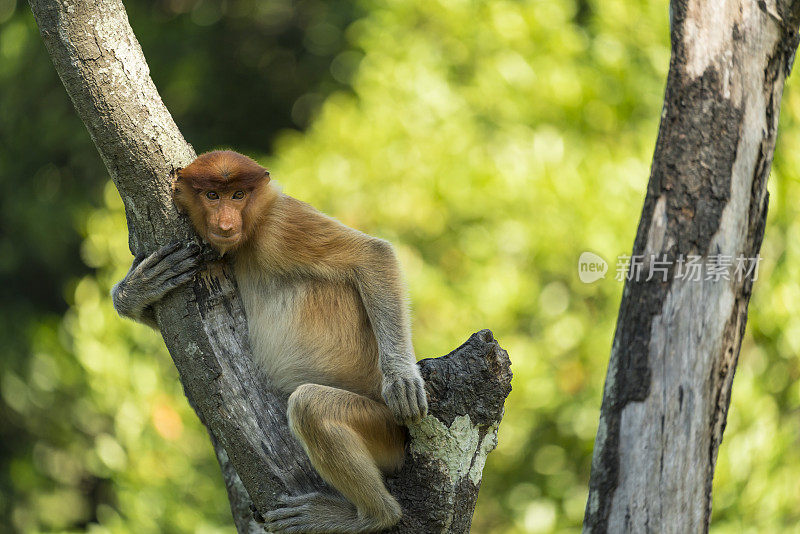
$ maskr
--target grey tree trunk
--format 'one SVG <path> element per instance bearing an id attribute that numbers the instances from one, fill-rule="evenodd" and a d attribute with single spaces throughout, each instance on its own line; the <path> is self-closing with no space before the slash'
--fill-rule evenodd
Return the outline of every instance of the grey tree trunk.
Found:
<path id="1" fill-rule="evenodd" d="M 609 365 L 596 440 L 584 526 L 584 532 L 705 532 L 709 528 L 713 471 L 725 425 L 733 378 L 739 353 L 754 276 L 752 259 L 758 257 L 764 231 L 768 200 L 766 184 L 773 157 L 784 78 L 789 74 L 798 40 L 798 3 L 781 0 L 672 0 L 672 54 L 659 133 L 647 193 L 632 256 L 641 257 L 638 281 L 633 259 L 624 291 Z M 699 278 L 687 275 L 691 258 L 706 267 Z M 729 276 L 718 278 L 713 267 L 727 264 Z M 658 268 L 667 265 L 665 277 Z M 654 266 L 656 275 L 647 281 Z"/>
<path id="2" fill-rule="evenodd" d="M 191 238 L 194 234 L 189 223 L 175 212 L 170 194 L 169 171 L 192 162 L 196 154 L 177 128 L 149 76 L 149 70 L 120 0 L 29 0 L 44 41 L 58 73 L 110 173 L 124 202 L 130 233 L 130 249 L 135 254 L 149 252 L 177 238 Z M 238 532 L 264 532 L 256 519 L 273 507 L 276 496 L 320 490 L 324 485 L 311 467 L 303 451 L 288 431 L 285 415 L 286 399 L 274 392 L 255 368 L 249 354 L 246 320 L 229 267 L 215 263 L 192 284 L 169 295 L 156 309 L 158 324 L 189 399 L 211 435 L 227 487 Z M 511 378 L 508 356 L 486 329 L 471 336 L 466 343 L 445 357 L 419 362 L 430 398 L 430 415 L 412 428 L 408 459 L 401 473 L 387 483 L 404 508 L 404 518 L 394 533 L 468 533 L 486 456 L 496 445 L 496 436 Z"/>

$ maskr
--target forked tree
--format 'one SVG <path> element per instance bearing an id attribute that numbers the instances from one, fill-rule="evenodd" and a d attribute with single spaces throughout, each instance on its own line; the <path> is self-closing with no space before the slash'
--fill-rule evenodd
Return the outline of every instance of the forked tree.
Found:
<path id="1" fill-rule="evenodd" d="M 217 261 L 187 286 L 174 291 L 155 307 L 157 322 L 189 400 L 209 432 L 222 470 L 238 532 L 264 532 L 258 518 L 275 507 L 277 497 L 325 490 L 324 484 L 310 465 L 305 453 L 286 427 L 286 401 L 255 368 L 249 353 L 246 319 L 229 266 Z M 121 0 L 30 0 L 30 4 L 42 36 L 57 71 L 122 197 L 128 222 L 130 250 L 135 255 L 147 254 L 174 240 L 194 237 L 189 222 L 177 214 L 170 193 L 170 171 L 191 163 L 196 153 L 181 135 L 152 82 L 144 56 L 130 26 Z M 392 533 L 468 533 L 487 454 L 495 447 L 497 430 L 510 389 L 510 359 L 487 329 L 472 335 L 468 341 L 448 355 L 419 362 L 429 397 L 429 416 L 409 428 L 411 438 L 406 463 L 398 475 L 388 480 L 388 486 L 403 506 L 404 516 Z"/>

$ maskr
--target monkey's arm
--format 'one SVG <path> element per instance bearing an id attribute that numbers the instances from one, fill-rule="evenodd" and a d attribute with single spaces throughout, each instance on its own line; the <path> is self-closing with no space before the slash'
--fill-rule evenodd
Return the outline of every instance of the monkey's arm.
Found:
<path id="1" fill-rule="evenodd" d="M 195 243 L 184 244 L 179 241 L 163 247 L 146 258 L 142 256 L 136 258 L 126 276 L 112 288 L 111 294 L 114 307 L 120 315 L 157 328 L 155 317 L 152 305 L 170 291 L 191 280 L 202 263 L 200 246 Z"/>
<path id="2" fill-rule="evenodd" d="M 278 207 L 280 213 L 274 226 L 269 231 L 270 244 L 263 249 L 270 258 L 266 269 L 277 268 L 287 273 L 303 270 L 314 276 L 323 278 L 346 279 L 355 283 L 365 308 L 377 340 L 380 366 L 383 375 L 382 396 L 398 421 L 405 423 L 421 419 L 427 412 L 427 401 L 423 381 L 417 366 L 411 338 L 410 322 L 399 264 L 391 244 L 348 227 L 322 214 L 306 204 L 284 195 Z"/>
<path id="3" fill-rule="evenodd" d="M 379 364 L 383 375 L 382 396 L 397 419 L 404 423 L 415 422 L 426 415 L 428 406 L 423 380 L 416 364 L 416 359 L 411 339 L 410 321 L 400 267 L 392 245 L 380 239 L 365 236 L 360 259 L 354 271 L 357 286 L 377 339 L 379 355 Z"/>

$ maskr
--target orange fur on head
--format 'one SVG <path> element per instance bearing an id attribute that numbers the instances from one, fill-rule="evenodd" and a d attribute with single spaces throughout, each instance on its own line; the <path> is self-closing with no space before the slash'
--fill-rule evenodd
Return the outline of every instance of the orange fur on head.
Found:
<path id="1" fill-rule="evenodd" d="M 188 166 L 176 171 L 173 183 L 173 197 L 178 207 L 189 215 L 197 232 L 221 253 L 236 249 L 249 240 L 258 221 L 265 215 L 277 194 L 269 185 L 269 172 L 253 160 L 237 152 L 225 150 L 208 152 L 199 156 Z"/>

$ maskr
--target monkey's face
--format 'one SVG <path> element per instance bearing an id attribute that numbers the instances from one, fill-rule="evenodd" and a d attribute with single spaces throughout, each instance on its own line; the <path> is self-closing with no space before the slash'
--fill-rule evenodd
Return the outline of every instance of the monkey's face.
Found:
<path id="1" fill-rule="evenodd" d="M 243 227 L 243 212 L 248 200 L 248 191 L 241 189 L 237 190 L 210 190 L 198 192 L 203 207 L 204 219 L 204 231 L 201 232 L 209 243 L 216 249 L 223 254 L 238 247 L 242 240 L 244 234 Z"/>
<path id="2" fill-rule="evenodd" d="M 175 171 L 173 183 L 174 200 L 181 210 L 188 213 L 197 232 L 216 249 L 223 254 L 236 249 L 246 242 L 253 226 L 253 220 L 263 208 L 264 200 L 269 196 L 265 194 L 269 181 L 269 172 L 248 157 L 231 151 L 214 151 L 202 155 L 185 168 Z"/>

